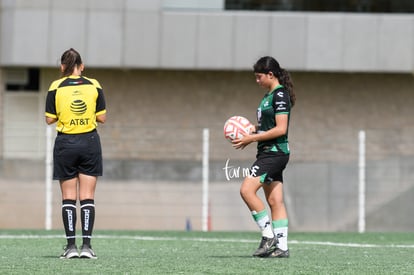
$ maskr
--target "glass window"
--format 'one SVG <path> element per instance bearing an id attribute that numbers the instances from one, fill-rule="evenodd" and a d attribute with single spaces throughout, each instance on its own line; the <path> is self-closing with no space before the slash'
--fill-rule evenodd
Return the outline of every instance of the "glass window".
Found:
<path id="1" fill-rule="evenodd" d="M 5 69 L 6 91 L 11 92 L 20 91 L 24 92 L 28 92 L 39 91 L 40 72 L 38 68 L 8 68 L 10 69 Z"/>
<path id="2" fill-rule="evenodd" d="M 225 10 L 252 10 L 275 11 L 292 11 L 339 12 L 356 12 L 379 13 L 414 13 L 414 0 L 225 0 Z"/>

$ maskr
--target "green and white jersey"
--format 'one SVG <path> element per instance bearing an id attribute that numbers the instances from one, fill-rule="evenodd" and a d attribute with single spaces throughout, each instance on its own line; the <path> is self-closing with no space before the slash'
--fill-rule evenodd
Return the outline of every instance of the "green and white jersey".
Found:
<path id="1" fill-rule="evenodd" d="M 258 108 L 257 113 L 258 129 L 258 133 L 270 130 L 276 126 L 275 115 L 280 114 L 287 114 L 290 118 L 290 112 L 291 108 L 290 97 L 289 93 L 282 85 L 278 85 L 274 90 L 267 93 L 262 100 Z M 288 155 L 290 153 L 289 149 L 288 138 L 288 134 L 281 136 L 275 139 L 258 142 L 257 148 L 259 153 L 262 152 L 274 152 L 278 154 Z"/>

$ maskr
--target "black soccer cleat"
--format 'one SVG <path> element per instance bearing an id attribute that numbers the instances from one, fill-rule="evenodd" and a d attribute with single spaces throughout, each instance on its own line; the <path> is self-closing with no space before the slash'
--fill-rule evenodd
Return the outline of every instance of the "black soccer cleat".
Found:
<path id="1" fill-rule="evenodd" d="M 267 256 L 269 258 L 289 258 L 289 250 L 282 250 L 279 248 L 276 249 Z"/>
<path id="2" fill-rule="evenodd" d="M 69 245 L 65 247 L 64 250 L 63 254 L 60 257 L 60 259 L 65 259 L 78 258 L 79 256 L 79 254 L 76 245 Z"/>
<path id="3" fill-rule="evenodd" d="M 277 241 L 277 237 L 270 238 L 264 237 L 263 236 L 260 244 L 258 248 L 253 254 L 253 256 L 258 257 L 265 257 L 275 250 L 276 248 Z"/>
<path id="4" fill-rule="evenodd" d="M 85 245 L 84 243 L 81 247 L 81 251 L 79 257 L 82 258 L 97 259 L 97 257 L 92 248 L 90 245 Z"/>

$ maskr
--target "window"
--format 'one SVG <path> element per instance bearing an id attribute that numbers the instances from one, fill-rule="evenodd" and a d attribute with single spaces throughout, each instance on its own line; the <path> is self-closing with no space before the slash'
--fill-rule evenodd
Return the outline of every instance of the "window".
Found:
<path id="1" fill-rule="evenodd" d="M 275 11 L 300 11 L 304 12 L 308 11 L 321 12 L 356 12 L 379 13 L 414 13 L 414 0 L 225 0 L 225 10 L 252 10 Z"/>
<path id="2" fill-rule="evenodd" d="M 28 92 L 39 91 L 39 83 L 40 73 L 38 68 L 10 68 L 5 70 L 6 91 L 17 91 Z"/>

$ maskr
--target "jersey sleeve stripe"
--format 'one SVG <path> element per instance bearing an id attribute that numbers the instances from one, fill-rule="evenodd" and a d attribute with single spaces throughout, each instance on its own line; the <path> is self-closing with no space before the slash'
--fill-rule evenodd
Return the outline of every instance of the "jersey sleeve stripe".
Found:
<path id="1" fill-rule="evenodd" d="M 53 114 L 46 112 L 45 111 L 45 116 L 48 117 L 53 118 L 57 118 L 57 116 Z"/>
<path id="2" fill-rule="evenodd" d="M 98 112 L 96 112 L 97 117 L 99 115 L 101 115 L 106 113 L 106 109 L 102 110 Z"/>

